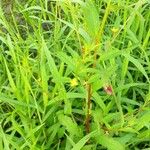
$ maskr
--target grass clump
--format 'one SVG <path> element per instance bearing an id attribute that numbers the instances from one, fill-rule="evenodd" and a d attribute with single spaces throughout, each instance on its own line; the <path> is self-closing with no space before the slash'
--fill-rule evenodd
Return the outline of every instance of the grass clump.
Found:
<path id="1" fill-rule="evenodd" d="M 70 0 L 30 1 L 13 0 L 9 1 L 0 1 L 0 88 L 0 150 L 44 150 L 48 149 L 67 150 L 99 150 L 106 149 L 110 150 L 141 149 L 146 149 L 150 148 L 150 55 L 150 45 L 149 41 L 150 35 L 150 4 L 148 0 L 117 0 L 101 0 L 97 1 L 91 0 L 84 1 L 80 0 Z"/>

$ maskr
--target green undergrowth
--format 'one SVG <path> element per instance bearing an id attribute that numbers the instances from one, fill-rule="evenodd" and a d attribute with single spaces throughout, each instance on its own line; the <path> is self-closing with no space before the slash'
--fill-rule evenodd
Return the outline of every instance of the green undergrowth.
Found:
<path id="1" fill-rule="evenodd" d="M 0 0 L 0 150 L 106 150 L 148 150 L 150 147 L 150 47 L 150 4 L 149 0 L 50 0 L 28 0 L 24 1 L 20 0 Z"/>

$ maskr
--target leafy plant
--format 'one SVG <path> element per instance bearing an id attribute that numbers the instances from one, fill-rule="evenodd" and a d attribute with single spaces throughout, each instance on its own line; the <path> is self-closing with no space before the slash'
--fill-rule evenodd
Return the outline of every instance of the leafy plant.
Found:
<path id="1" fill-rule="evenodd" d="M 29 1 L 13 0 L 11 1 L 0 1 L 0 80 L 0 149 L 5 150 L 44 150 L 48 149 L 67 150 L 96 150 L 107 149 L 111 150 L 140 149 L 146 149 L 150 148 L 150 81 L 150 46 L 149 42 L 150 34 L 150 13 L 149 9 L 150 4 L 148 0 L 117 0 L 119 1 L 111 0 L 88 0 L 84 1 L 80 0 L 58 0 L 46 1 L 42 0 L 36 1 Z M 9 3 L 9 9 L 3 6 Z"/>

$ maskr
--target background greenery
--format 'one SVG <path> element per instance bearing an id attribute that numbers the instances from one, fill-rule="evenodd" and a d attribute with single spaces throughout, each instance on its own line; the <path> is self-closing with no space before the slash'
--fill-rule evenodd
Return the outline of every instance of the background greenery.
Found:
<path id="1" fill-rule="evenodd" d="M 149 0 L 49 0 L 1 0 L 0 3 L 0 150 L 81 150 L 102 150 L 106 149 L 111 150 L 138 150 L 150 148 L 150 47 L 150 4 Z M 90 130 L 87 129 L 87 122 L 89 122 Z M 89 114 L 90 121 L 86 121 Z"/>

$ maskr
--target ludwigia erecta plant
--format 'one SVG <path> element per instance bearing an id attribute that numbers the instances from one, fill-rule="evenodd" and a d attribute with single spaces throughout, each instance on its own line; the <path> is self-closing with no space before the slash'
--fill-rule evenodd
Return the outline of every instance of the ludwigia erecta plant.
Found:
<path id="1" fill-rule="evenodd" d="M 149 43 L 150 31 L 150 21 L 149 0 L 43 0 L 10 0 L 0 0 L 0 150 L 56 150 L 97 150 L 106 149 L 110 150 L 139 149 L 147 149 L 150 145 L 149 141 L 150 103 L 150 84 L 149 80 L 150 72 L 150 47 Z M 14 4 L 8 7 L 7 3 Z"/>

